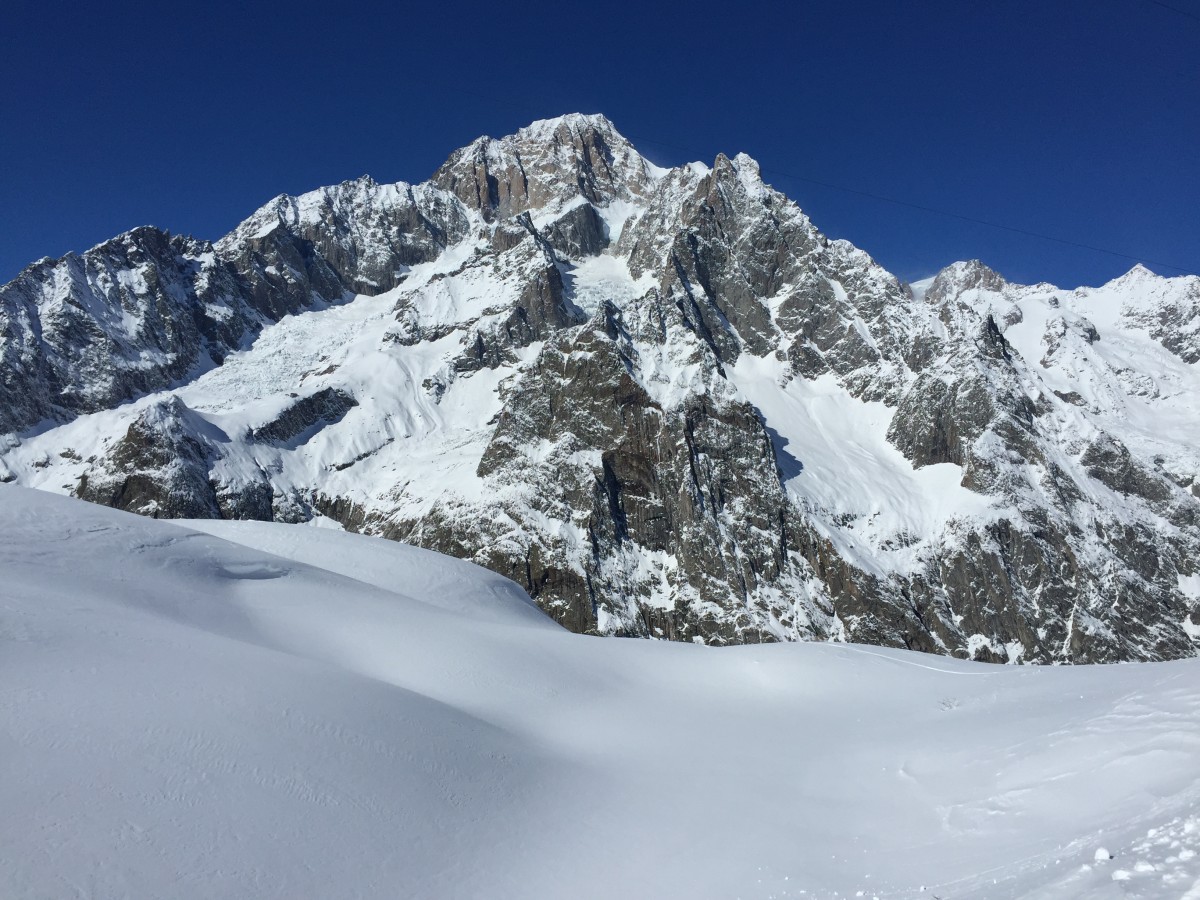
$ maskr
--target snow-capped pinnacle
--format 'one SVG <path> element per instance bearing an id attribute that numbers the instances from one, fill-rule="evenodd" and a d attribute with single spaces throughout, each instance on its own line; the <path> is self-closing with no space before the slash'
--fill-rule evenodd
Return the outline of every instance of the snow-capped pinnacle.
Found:
<path id="1" fill-rule="evenodd" d="M 602 114 L 567 113 L 553 118 L 537 120 L 519 129 L 511 138 L 526 140 L 549 140 L 563 128 L 576 133 L 591 129 L 613 136 L 623 142 L 628 143 L 627 139 L 619 133 L 611 121 Z"/>
<path id="2" fill-rule="evenodd" d="M 951 298 L 957 297 L 966 291 L 974 289 L 989 291 L 999 291 L 1007 284 L 1004 278 L 978 259 L 955 262 L 941 270 L 933 279 L 925 293 L 925 301 L 931 304 L 940 304 Z"/>
<path id="3" fill-rule="evenodd" d="M 761 173 L 759 163 L 753 158 L 744 152 L 739 152 L 733 157 L 732 161 L 740 173 L 761 178 Z"/>
<path id="4" fill-rule="evenodd" d="M 996 271 L 977 259 L 961 261 L 956 261 L 942 270 L 948 277 L 952 277 L 959 283 L 965 286 L 979 286 L 987 282 L 995 282 L 1004 283 L 1004 279 Z"/>
<path id="5" fill-rule="evenodd" d="M 1110 281 L 1105 285 L 1120 286 L 1127 286 L 1139 284 L 1152 284 L 1169 280 L 1165 277 L 1157 274 L 1143 264 L 1138 262 L 1125 273 Z"/>
<path id="6" fill-rule="evenodd" d="M 169 232 L 152 225 L 137 226 L 99 243 L 87 251 L 88 253 L 103 252 L 108 248 L 137 246 L 148 240 L 158 241 L 163 240 L 169 240 L 171 236 Z"/>
<path id="7" fill-rule="evenodd" d="M 318 227 L 321 222 L 341 222 L 341 227 L 354 231 L 383 219 L 392 220 L 399 210 L 405 210 L 420 202 L 409 183 L 379 184 L 371 175 L 365 175 L 298 195 L 280 194 L 258 209 L 232 232 L 219 240 L 216 245 L 222 252 L 235 253 L 249 242 L 261 240 L 281 229 L 299 231 Z"/>
<path id="8" fill-rule="evenodd" d="M 338 186 L 344 190 L 351 189 L 369 189 L 380 186 L 370 174 L 365 173 L 355 178 L 343 180 Z"/>
<path id="9" fill-rule="evenodd" d="M 579 197 L 596 206 L 606 206 L 614 201 L 632 202 L 646 195 L 658 172 L 604 116 L 573 114 L 538 121 L 498 140 L 484 136 L 455 152 L 433 176 L 430 182 L 458 197 L 466 206 L 479 211 L 485 219 L 506 218 L 530 210 L 553 211 L 577 202 Z"/>
<path id="10" fill-rule="evenodd" d="M 535 152 L 566 144 L 577 144 L 591 135 L 599 136 L 605 144 L 636 154 L 631 142 L 619 132 L 608 118 L 600 114 L 570 113 L 551 118 L 536 120 L 512 133 L 498 138 L 483 134 L 452 153 L 443 169 L 459 160 L 470 159 L 481 161 L 503 162 L 507 155 Z"/>
<path id="11" fill-rule="evenodd" d="M 723 153 L 718 153 L 713 166 L 713 172 L 720 178 L 729 175 L 736 179 L 747 196 L 754 198 L 761 198 L 767 189 L 761 178 L 761 171 L 758 162 L 744 152 L 739 152 L 732 159 Z"/>

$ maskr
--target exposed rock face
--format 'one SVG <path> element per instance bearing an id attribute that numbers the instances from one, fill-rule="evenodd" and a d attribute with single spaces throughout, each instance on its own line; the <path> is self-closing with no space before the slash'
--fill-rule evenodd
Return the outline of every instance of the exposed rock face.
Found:
<path id="1" fill-rule="evenodd" d="M 176 396 L 147 407 L 142 411 L 95 469 L 81 477 L 76 493 L 81 498 L 157 518 L 207 518 L 220 517 L 216 496 L 208 477 L 212 454 L 203 433 L 213 431 L 212 426 L 189 410 Z"/>
<path id="2" fill-rule="evenodd" d="M 398 285 L 412 266 L 436 259 L 445 247 L 461 239 L 468 229 L 468 218 L 453 198 L 431 186 L 381 185 L 366 177 L 296 197 L 281 195 L 220 241 L 215 248 L 249 285 L 257 308 L 274 318 L 309 307 L 315 299 L 335 303 L 349 294 L 375 294 Z"/>
<path id="3" fill-rule="evenodd" d="M 263 326 L 292 313 L 395 287 L 412 265 L 430 261 L 467 232 L 467 215 L 453 199 L 430 186 L 378 185 L 366 178 L 298 197 L 280 196 L 215 245 L 145 227 L 133 230 L 82 254 L 35 263 L 0 291 L 0 433 L 18 431 L 45 419 L 60 419 L 103 409 L 196 376 L 251 339 Z"/>
<path id="4" fill-rule="evenodd" d="M 249 435 L 253 441 L 283 444 L 310 436 L 318 428 L 340 421 L 357 403 L 354 397 L 345 391 L 330 387 L 326 387 L 293 403 L 267 423 L 251 429 Z"/>
<path id="5" fill-rule="evenodd" d="M 469 209 L 478 211 L 486 221 L 508 218 L 530 210 L 559 210 L 580 200 L 604 207 L 615 201 L 634 202 L 645 194 L 652 180 L 653 169 L 603 116 L 574 115 L 536 123 L 511 136 L 497 140 L 484 136 L 458 151 L 432 176 L 431 183 L 457 197 Z"/>
<path id="6" fill-rule="evenodd" d="M 507 513 L 518 518 L 526 502 L 542 515 L 571 523 L 570 531 L 534 535 L 522 571 L 495 559 L 492 565 L 526 585 L 564 625 L 580 630 L 633 635 L 649 634 L 722 643 L 770 640 L 773 634 L 762 616 L 762 600 L 784 581 L 798 581 L 808 570 L 790 556 L 796 550 L 788 529 L 792 513 L 779 479 L 774 451 L 754 408 L 725 389 L 710 360 L 705 373 L 714 392 L 687 397 L 682 404 L 662 404 L 636 377 L 638 351 L 615 307 L 607 305 L 585 326 L 546 344 L 505 406 L 476 471 L 479 476 L 505 486 L 556 484 L 562 489 L 521 498 Z M 436 528 L 450 548 L 482 547 L 485 554 L 501 554 L 474 517 L 449 517 Z M 572 559 L 583 543 L 583 571 L 574 577 L 544 568 L 544 560 Z M 706 597 L 727 595 L 733 584 L 745 609 L 707 608 Z M 593 458 L 568 480 L 561 477 L 581 454 Z M 608 599 L 615 595 L 634 599 L 619 606 Z M 797 613 L 780 611 L 790 628 Z M 662 600 L 671 595 L 688 599 L 667 605 Z"/>
<path id="7" fill-rule="evenodd" d="M 926 284 L 905 286 L 850 243 L 825 239 L 795 204 L 763 183 L 756 163 L 744 154 L 665 171 L 648 164 L 603 116 L 571 116 L 536 124 L 502 140 L 483 138 L 455 153 L 426 185 L 379 185 L 367 178 L 269 204 L 215 245 L 141 228 L 79 256 L 34 264 L 0 296 L 0 476 L 152 515 L 309 519 L 322 514 L 345 525 L 469 558 L 517 580 L 557 620 L 575 631 L 723 643 L 786 639 L 853 640 L 996 661 L 1077 662 L 1193 656 L 1200 638 L 1200 370 L 1200 278 L 1161 279 L 1141 268 L 1097 290 L 1012 285 L 979 262 L 953 264 Z"/>
<path id="8" fill-rule="evenodd" d="M 154 228 L 140 228 L 105 243 L 80 256 L 69 255 L 60 260 L 43 260 L 28 267 L 16 280 L 0 288 L 0 432 L 17 431 L 43 420 L 109 408 L 120 401 L 165 387 L 218 360 L 258 325 L 258 314 L 243 298 L 240 284 L 229 267 L 217 259 L 209 243 L 169 235 Z"/>

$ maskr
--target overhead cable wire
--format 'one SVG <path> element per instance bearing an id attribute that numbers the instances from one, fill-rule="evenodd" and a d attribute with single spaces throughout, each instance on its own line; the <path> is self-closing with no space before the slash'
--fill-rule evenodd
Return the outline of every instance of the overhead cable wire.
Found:
<path id="1" fill-rule="evenodd" d="M 764 174 L 781 177 L 879 201 L 1005 231 L 1130 260 L 1167 268 L 1186 274 L 1193 273 L 1193 269 L 1140 255 L 1136 255 L 1018 227 L 907 201 L 867 191 L 799 175 L 773 168 L 761 168 Z M 689 154 L 703 155 L 699 151 L 641 136 L 630 134 L 630 138 L 640 142 L 653 144 Z"/>
<path id="2" fill-rule="evenodd" d="M 1148 2 L 1165 9 L 1200 22 L 1200 14 L 1181 9 L 1177 7 L 1161 1 L 1162 0 L 1145 0 Z"/>

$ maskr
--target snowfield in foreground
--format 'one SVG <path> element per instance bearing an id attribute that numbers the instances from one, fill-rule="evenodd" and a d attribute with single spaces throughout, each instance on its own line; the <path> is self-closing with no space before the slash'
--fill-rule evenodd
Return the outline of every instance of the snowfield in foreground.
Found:
<path id="1" fill-rule="evenodd" d="M 167 524 L 19 487 L 0 486 L 0 892 L 15 897 L 604 897 L 819 898 L 1200 897 L 1200 662 L 1065 668 L 1000 667 L 842 644 L 797 644 L 722 648 L 576 636 L 552 624 L 507 580 L 469 564 L 389 542 L 310 527 L 244 522 Z"/>

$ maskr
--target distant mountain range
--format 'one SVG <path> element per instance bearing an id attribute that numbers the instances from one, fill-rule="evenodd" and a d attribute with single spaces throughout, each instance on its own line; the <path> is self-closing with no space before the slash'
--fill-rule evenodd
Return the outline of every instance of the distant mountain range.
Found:
<path id="1" fill-rule="evenodd" d="M 926 282 L 905 285 L 849 242 L 827 240 L 794 202 L 765 184 L 747 155 L 665 170 L 651 164 L 601 115 L 567 115 L 458 149 L 426 183 L 381 185 L 368 178 L 272 201 L 215 244 L 141 227 L 80 254 L 36 262 L 0 290 L 0 478 L 158 517 L 238 518 L 335 523 L 469 559 L 515 580 L 553 617 L 574 631 L 724 644 L 781 640 L 845 640 L 993 661 L 1102 662 L 1196 656 L 1200 633 L 1200 277 L 1161 278 L 1141 267 L 1098 289 L 1012 285 L 979 262 L 954 263 Z"/>

